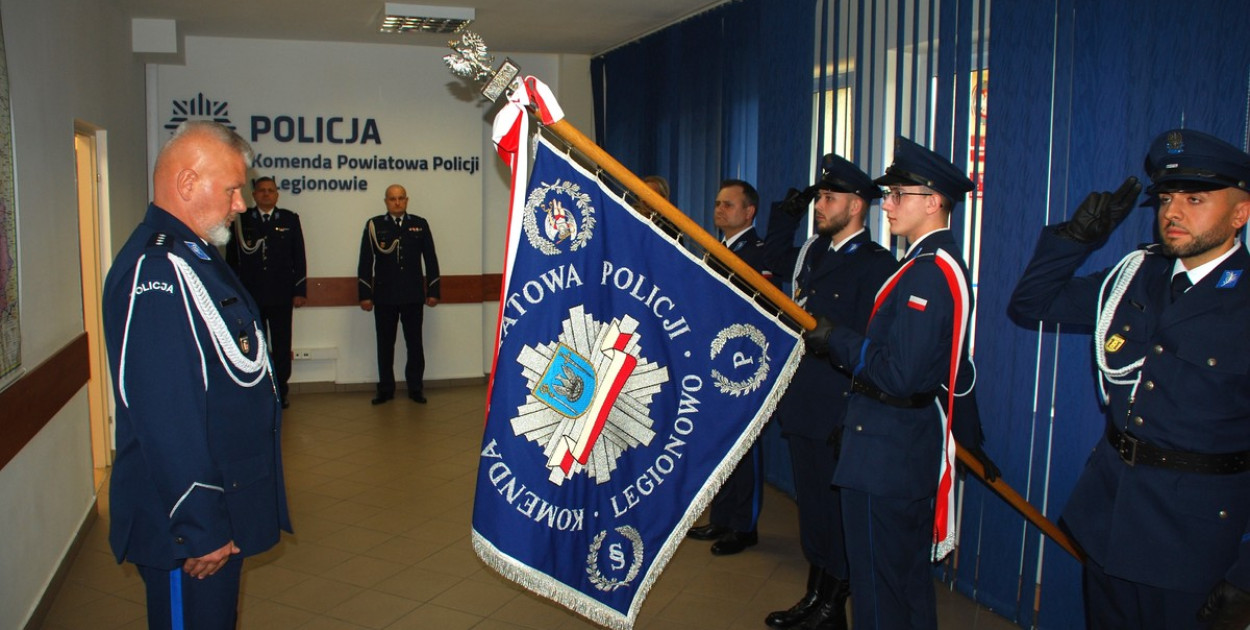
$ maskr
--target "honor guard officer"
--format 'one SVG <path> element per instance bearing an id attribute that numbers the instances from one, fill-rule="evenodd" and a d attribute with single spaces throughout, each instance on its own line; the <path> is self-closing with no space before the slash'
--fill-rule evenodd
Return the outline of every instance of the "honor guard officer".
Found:
<path id="1" fill-rule="evenodd" d="M 1097 442 L 1063 512 L 1062 520 L 1088 555 L 1084 570 L 1089 628 L 1243 628 L 1250 624 L 1250 283 L 1250 256 L 1237 236 L 1250 215 L 1250 155 L 1219 139 L 1194 130 L 1175 129 L 1158 136 L 1150 146 L 1144 168 L 1152 183 L 1146 192 L 1157 197 L 1159 242 L 1129 254 L 1110 270 L 1076 279 L 1074 273 L 1134 207 L 1141 187 L 1132 176 L 1115 192 L 1090 194 L 1066 222 L 1043 229 L 1034 256 L 1013 293 L 1009 309 L 1015 318 L 1092 326 L 1100 395 L 1108 413 L 1105 437 Z"/>
<path id="2" fill-rule="evenodd" d="M 103 295 L 103 318 L 117 404 L 116 455 L 110 481 L 110 543 L 118 561 L 134 562 L 145 584 L 149 628 L 235 629 L 242 557 L 263 553 L 279 541 L 280 530 L 290 531 L 280 455 L 280 409 L 258 307 L 215 249 L 228 242 L 230 220 L 245 209 L 241 194 L 251 150 L 244 140 L 220 123 L 194 121 L 181 124 L 157 157 L 153 181 L 154 201 L 116 258 L 106 280 Z"/>
<path id="3" fill-rule="evenodd" d="M 711 501 L 709 524 L 691 528 L 687 533 L 688 537 L 698 540 L 715 540 L 710 550 L 713 555 L 734 555 L 758 543 L 757 525 L 762 502 L 763 481 L 762 450 L 754 443 Z M 772 276 L 764 262 L 764 243 L 758 236 L 753 225 L 759 202 L 758 192 L 749 182 L 736 179 L 728 179 L 721 182 L 715 201 L 713 224 L 722 232 L 722 244 L 766 278 L 771 280 Z M 709 264 L 720 269 L 715 259 L 708 259 Z"/>
<path id="4" fill-rule="evenodd" d="M 260 308 L 266 332 L 283 409 L 289 406 L 288 393 L 292 359 L 292 311 L 306 303 L 306 261 L 304 240 L 299 216 L 292 211 L 276 207 L 279 194 L 273 177 L 262 177 L 253 181 L 253 195 L 256 205 L 235 219 L 232 242 L 226 247 L 227 260 Z"/>
<path id="5" fill-rule="evenodd" d="M 808 312 L 834 320 L 860 332 L 866 328 L 876 291 L 898 266 L 894 256 L 874 241 L 864 224 L 872 201 L 882 195 L 869 176 L 843 158 L 830 153 L 821 160 L 820 180 L 801 192 L 795 190 L 772 210 L 766 240 L 770 268 L 790 271 L 793 299 Z M 771 628 L 847 628 L 845 605 L 850 590 L 839 491 L 831 485 L 851 383 L 849 373 L 837 370 L 825 357 L 805 355 L 775 413 L 790 450 L 799 516 L 799 533 L 803 554 L 810 564 L 806 594 L 790 609 L 771 613 L 765 621 Z M 793 247 L 795 231 L 815 198 L 814 235 L 799 248 Z"/>
<path id="6" fill-rule="evenodd" d="M 967 177 L 943 157 L 901 136 L 896 140 L 893 164 L 874 183 L 887 188 L 882 201 L 892 234 L 903 237 L 908 245 L 902 266 L 880 289 L 865 333 L 828 318 L 819 318 L 817 328 L 804 335 L 811 351 L 828 354 L 834 365 L 853 374 L 840 453 L 833 480 L 841 492 L 853 604 L 853 626 L 858 630 L 878 628 L 936 629 L 936 602 L 930 567 L 954 547 L 952 478 L 955 455 L 948 422 L 955 397 L 969 394 L 974 380 L 966 335 L 973 304 L 967 271 L 948 225 L 953 208 L 974 187 Z"/>
<path id="7" fill-rule="evenodd" d="M 375 406 L 393 399 L 396 386 L 393 367 L 397 327 L 402 323 L 407 355 L 405 374 L 409 399 L 424 404 L 423 379 L 425 368 L 422 332 L 423 306 L 435 307 L 440 301 L 439 267 L 429 223 L 420 216 L 407 214 L 408 197 L 403 186 L 393 185 L 386 188 L 385 201 L 388 212 L 367 221 L 362 238 L 358 271 L 360 306 L 364 311 L 374 311 L 379 379 L 376 396 L 371 401 Z"/>

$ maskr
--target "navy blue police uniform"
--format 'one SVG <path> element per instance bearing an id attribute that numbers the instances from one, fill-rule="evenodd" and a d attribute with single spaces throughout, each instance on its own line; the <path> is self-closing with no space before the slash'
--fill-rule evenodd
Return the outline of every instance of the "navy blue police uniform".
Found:
<path id="1" fill-rule="evenodd" d="M 423 311 L 427 297 L 439 299 L 441 295 L 439 267 L 432 234 L 427 220 L 419 216 L 406 213 L 397 217 L 385 214 L 371 218 L 366 224 L 362 238 L 358 268 L 358 296 L 361 301 L 371 300 L 374 305 L 379 380 L 377 390 L 379 398 L 388 399 L 394 395 L 395 385 L 393 366 L 397 327 L 402 323 L 407 355 L 405 374 L 409 396 L 422 397 L 425 366 L 422 333 Z"/>
<path id="2" fill-rule="evenodd" d="M 713 498 L 710 505 L 709 520 L 713 532 L 723 532 L 722 536 L 735 537 L 734 541 L 717 541 L 712 548 L 713 554 L 724 555 L 740 552 L 743 542 L 747 545 L 755 544 L 759 516 L 762 507 L 763 489 L 763 466 L 762 449 L 754 442 Z M 727 247 L 745 263 L 771 280 L 772 276 L 765 263 L 764 244 L 753 226 L 739 234 Z"/>
<path id="3" fill-rule="evenodd" d="M 1224 581 L 1243 592 L 1250 591 L 1250 277 L 1250 255 L 1242 242 L 1197 283 L 1173 299 L 1171 287 L 1179 263 L 1154 244 L 1132 253 L 1113 269 L 1078 278 L 1073 275 L 1101 242 L 1082 243 L 1065 236 L 1063 224 L 1044 229 L 1033 257 L 1011 298 L 1010 311 L 1018 318 L 1095 327 L 1095 351 L 1100 363 L 1099 381 L 1107 415 L 1106 435 L 1097 442 L 1062 514 L 1062 521 L 1088 555 L 1086 566 L 1087 616 L 1091 628 L 1208 628 L 1196 615 L 1209 595 Z M 1199 131 L 1177 130 L 1161 135 L 1151 146 L 1146 169 L 1154 183 L 1149 192 L 1196 191 L 1233 187 L 1250 190 L 1250 155 Z M 1226 627 L 1243 627 L 1249 617 Z"/>
<path id="4" fill-rule="evenodd" d="M 935 503 L 945 504 L 949 516 L 949 495 L 939 496 L 939 478 L 953 473 L 954 447 L 945 433 L 947 397 L 953 354 L 958 356 L 956 395 L 969 393 L 974 372 L 966 356 L 966 327 L 973 306 L 966 267 L 950 230 L 941 228 L 913 242 L 899 270 L 882 286 L 866 330 L 836 325 L 827 337 L 830 360 L 853 375 L 834 483 L 841 488 L 845 542 L 849 560 L 854 628 L 936 629 L 936 604 L 931 571 L 932 561 L 946 554 L 953 541 L 953 523 L 947 519 L 940 537 L 935 520 Z M 875 184 L 925 186 L 958 203 L 973 184 L 944 158 L 905 138 L 896 139 L 894 162 Z"/>
<path id="5" fill-rule="evenodd" d="M 835 368 L 827 358 L 805 353 L 773 416 L 779 423 L 790 452 L 799 518 L 799 532 L 802 551 L 810 566 L 807 605 L 770 615 L 767 624 L 778 629 L 797 625 L 820 605 L 835 595 L 842 599 L 828 614 L 845 616 L 845 584 L 849 577 L 843 535 L 840 493 L 832 483 L 851 384 L 849 373 Z M 898 266 L 892 253 L 873 241 L 867 228 L 840 244 L 832 244 L 830 236 L 814 235 L 800 248 L 792 246 L 803 212 L 786 212 L 777 204 L 770 215 L 766 244 L 770 268 L 790 271 L 791 294 L 796 303 L 815 316 L 823 316 L 859 331 L 865 331 L 876 291 Z M 881 196 L 871 178 L 845 159 L 830 153 L 822 161 L 822 178 L 800 196 L 805 212 L 807 199 L 820 189 L 855 194 L 863 198 L 865 215 L 872 200 Z"/>
<path id="6" fill-rule="evenodd" d="M 292 318 L 294 297 L 307 297 L 305 245 L 299 215 L 283 208 L 274 208 L 267 218 L 254 206 L 236 218 L 231 242 L 226 247 L 226 259 L 258 306 L 267 335 L 280 396 L 284 404 L 287 399 L 292 362 Z"/>
<path id="7" fill-rule="evenodd" d="M 277 543 L 281 530 L 290 531 L 280 452 L 280 408 L 257 307 L 220 255 L 176 218 L 152 204 L 118 255 L 106 279 L 103 296 L 103 319 L 116 400 L 116 454 L 110 481 L 110 543 L 117 560 L 135 563 L 147 584 L 150 628 L 234 628 L 242 558 L 264 552 Z M 202 580 L 191 578 L 181 570 L 184 561 L 217 551 L 231 541 L 242 551 L 218 572 Z"/>

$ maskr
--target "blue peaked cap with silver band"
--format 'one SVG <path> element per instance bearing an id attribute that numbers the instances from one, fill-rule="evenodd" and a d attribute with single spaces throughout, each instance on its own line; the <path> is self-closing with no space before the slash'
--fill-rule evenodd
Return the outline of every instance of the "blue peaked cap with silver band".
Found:
<path id="1" fill-rule="evenodd" d="M 943 195 L 954 203 L 962 202 L 968 193 L 974 189 L 974 185 L 964 173 L 955 167 L 944 157 L 902 136 L 896 138 L 893 162 L 886 170 L 885 174 L 873 181 L 879 186 L 904 185 L 915 185 L 927 187 Z"/>
<path id="2" fill-rule="evenodd" d="M 813 186 L 820 189 L 825 189 L 854 194 L 869 202 L 882 196 L 880 189 L 873 181 L 871 177 L 849 161 L 833 153 L 823 155 L 820 166 L 821 172 L 820 176 Z"/>
<path id="3" fill-rule="evenodd" d="M 1151 144 L 1145 160 L 1145 170 L 1153 184 L 1146 189 L 1148 194 L 1179 191 L 1200 192 L 1232 187 L 1250 191 L 1250 155 L 1225 141 L 1205 133 L 1188 129 L 1172 129 L 1158 136 Z"/>

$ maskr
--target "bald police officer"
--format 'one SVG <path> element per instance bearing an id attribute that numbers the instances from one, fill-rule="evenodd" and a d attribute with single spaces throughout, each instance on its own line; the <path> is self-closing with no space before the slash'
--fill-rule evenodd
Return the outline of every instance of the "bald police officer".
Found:
<path id="1" fill-rule="evenodd" d="M 1250 256 L 1237 236 L 1250 216 L 1250 155 L 1218 138 L 1193 130 L 1175 129 L 1159 135 L 1150 145 L 1144 168 L 1153 184 L 1146 191 L 1157 198 L 1159 242 L 1129 254 L 1112 269 L 1078 279 L 1073 275 L 1133 208 L 1142 187 L 1131 177 L 1114 193 L 1091 193 L 1066 222 L 1043 229 L 1034 256 L 1011 298 L 1010 309 L 1015 318 L 1092 326 L 1100 392 L 1107 411 L 1106 436 L 1097 443 L 1061 517 L 1088 556 L 1085 568 L 1087 615 L 1090 628 L 1243 628 L 1250 624 L 1250 284 Z"/>
<path id="2" fill-rule="evenodd" d="M 229 240 L 231 220 L 244 209 L 241 193 L 251 149 L 238 135 L 216 122 L 184 122 L 157 156 L 153 181 L 154 202 L 119 253 L 106 279 L 103 297 L 105 335 L 117 402 L 116 453 L 110 484 L 110 543 L 118 561 L 134 562 L 146 585 L 149 628 L 235 628 L 242 558 L 266 551 L 278 541 L 281 530 L 290 531 L 279 447 L 280 406 L 258 307 L 215 249 Z"/>

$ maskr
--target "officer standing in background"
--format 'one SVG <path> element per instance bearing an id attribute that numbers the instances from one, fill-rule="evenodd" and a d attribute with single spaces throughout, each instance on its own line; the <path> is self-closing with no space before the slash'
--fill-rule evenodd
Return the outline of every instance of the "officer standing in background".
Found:
<path id="1" fill-rule="evenodd" d="M 281 530 L 290 531 L 280 452 L 280 412 L 259 309 L 216 250 L 230 239 L 230 221 L 245 208 L 242 196 L 251 149 L 235 132 L 215 122 L 194 121 L 181 124 L 156 158 L 153 180 L 154 201 L 119 253 L 106 279 L 103 295 L 103 321 L 116 402 L 116 455 L 110 479 L 110 543 L 118 561 L 134 562 L 145 584 L 149 628 L 236 628 L 242 558 L 261 553 L 278 543 Z"/>
<path id="2" fill-rule="evenodd" d="M 436 307 L 440 300 L 439 268 L 433 239 L 428 222 L 420 216 L 407 214 L 408 197 L 404 186 L 392 185 L 385 190 L 387 213 L 368 220 L 362 237 L 358 270 L 358 294 L 362 310 L 374 312 L 379 380 L 376 395 L 370 402 L 376 406 L 394 398 L 394 350 L 398 325 L 402 323 L 407 355 L 405 374 L 409 398 L 418 403 L 427 403 L 422 389 L 425 364 L 422 333 L 423 307 Z"/>
<path id="3" fill-rule="evenodd" d="M 830 153 L 822 158 L 820 180 L 802 192 L 795 190 L 771 212 L 766 242 L 770 268 L 791 271 L 792 296 L 795 302 L 814 315 L 827 317 L 860 332 L 866 328 L 876 291 L 898 267 L 893 255 L 874 241 L 865 226 L 872 201 L 882 195 L 870 177 L 842 157 Z M 851 383 L 849 373 L 835 369 L 826 358 L 805 354 L 774 414 L 787 441 L 792 461 L 802 551 L 810 566 L 805 595 L 790 609 L 771 613 L 766 620 L 768 626 L 781 629 L 793 627 L 843 629 L 847 627 L 845 604 L 849 593 L 849 577 L 843 533 L 840 494 L 832 482 Z M 813 221 L 816 233 L 799 248 L 793 247 L 794 235 L 813 197 L 816 203 Z"/>
<path id="4" fill-rule="evenodd" d="M 974 187 L 971 181 L 945 158 L 901 136 L 896 140 L 893 164 L 874 183 L 888 187 L 883 204 L 892 234 L 904 237 L 909 245 L 902 266 L 881 289 L 866 332 L 822 316 L 816 328 L 804 335 L 810 351 L 827 354 L 835 366 L 853 374 L 839 458 L 832 481 L 841 488 L 846 546 L 850 571 L 854 629 L 935 629 L 937 625 L 932 563 L 951 551 L 954 541 L 953 480 L 954 446 L 946 427 L 954 396 L 970 393 L 974 373 L 967 356 L 967 329 L 973 306 L 967 271 L 948 224 L 953 208 Z"/>
<path id="5" fill-rule="evenodd" d="M 1093 327 L 1099 390 L 1108 415 L 1105 437 L 1097 442 L 1061 517 L 1088 556 L 1084 569 L 1087 620 L 1090 628 L 1243 629 L 1250 623 L 1250 255 L 1237 236 L 1250 217 L 1250 154 L 1198 130 L 1175 129 L 1158 136 L 1150 146 L 1144 167 L 1153 184 L 1146 191 L 1157 198 L 1159 243 L 1131 253 L 1111 270 L 1076 279 L 1072 276 L 1134 207 L 1141 187 L 1132 176 L 1114 193 L 1091 193 L 1067 221 L 1043 230 L 1033 257 L 1011 298 L 1010 313 L 1018 318 Z"/>
<path id="6" fill-rule="evenodd" d="M 306 303 L 306 261 L 304 240 L 299 216 L 292 211 L 276 207 L 279 194 L 273 177 L 262 177 L 253 181 L 253 195 L 256 205 L 237 218 L 232 241 L 226 248 L 227 260 L 260 308 L 261 316 L 267 331 L 282 408 L 289 407 L 288 382 L 291 374 L 292 352 L 292 311 Z"/>
<path id="7" fill-rule="evenodd" d="M 757 443 L 753 444 L 710 503 L 710 524 L 691 528 L 687 533 L 688 537 L 698 540 L 716 540 L 710 548 L 713 555 L 734 555 L 758 543 L 757 523 L 762 502 L 763 479 L 762 452 Z M 758 192 L 750 183 L 736 179 L 728 179 L 721 182 L 715 201 L 714 224 L 722 233 L 722 244 L 766 278 L 773 279 L 764 261 L 764 243 L 758 236 L 753 225 L 759 202 Z M 707 259 L 710 266 L 721 268 L 716 259 Z"/>

